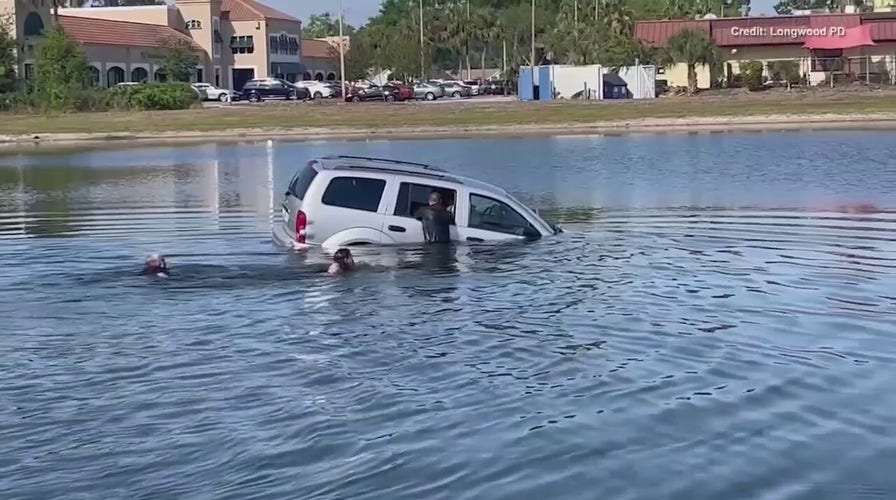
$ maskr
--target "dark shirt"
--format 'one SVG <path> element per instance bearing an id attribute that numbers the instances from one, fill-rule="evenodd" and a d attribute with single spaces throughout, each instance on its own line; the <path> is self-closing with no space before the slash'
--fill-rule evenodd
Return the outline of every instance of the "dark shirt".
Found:
<path id="1" fill-rule="evenodd" d="M 424 241 L 427 243 L 446 243 L 451 241 L 450 232 L 450 226 L 454 223 L 453 216 L 444 207 L 436 205 L 437 206 L 425 206 L 420 208 L 414 216 L 422 222 L 423 227 Z"/>

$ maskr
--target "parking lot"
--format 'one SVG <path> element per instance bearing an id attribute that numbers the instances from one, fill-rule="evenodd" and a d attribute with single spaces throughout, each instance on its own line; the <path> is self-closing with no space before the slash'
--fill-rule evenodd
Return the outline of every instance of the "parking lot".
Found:
<path id="1" fill-rule="evenodd" d="M 207 101 L 202 104 L 207 108 L 214 108 L 234 106 L 259 106 L 320 105 L 324 106 L 331 105 L 358 106 L 362 107 L 379 104 L 385 104 L 378 101 L 352 102 L 345 102 L 340 98 L 325 99 L 304 101 L 295 101 L 279 99 L 273 99 L 255 103 L 240 101 L 225 103 L 217 101 Z M 511 102 L 517 100 L 516 96 L 477 96 L 466 98 L 443 98 L 432 101 L 418 100 L 393 102 L 388 104 L 397 106 L 406 105 L 456 105 Z"/>

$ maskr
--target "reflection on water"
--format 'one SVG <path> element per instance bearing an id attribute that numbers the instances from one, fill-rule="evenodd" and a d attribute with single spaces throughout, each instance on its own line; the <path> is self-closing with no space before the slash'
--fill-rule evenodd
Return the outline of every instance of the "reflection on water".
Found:
<path id="1" fill-rule="evenodd" d="M 704 498 L 846 498 L 894 495 L 896 397 L 891 389 L 896 350 L 896 235 L 894 147 L 885 133 L 832 133 L 692 136 L 323 143 L 232 144 L 0 158 L 0 448 L 0 498 L 184 496 L 311 498 L 592 498 L 596 483 L 605 498 Z M 325 256 L 288 254 L 270 245 L 270 226 L 287 179 L 308 157 L 333 152 L 425 160 L 501 185 L 567 228 L 567 233 L 540 242 L 450 247 L 445 254 L 426 248 L 358 249 L 359 270 L 347 276 L 327 276 Z M 171 280 L 137 277 L 145 252 L 162 251 L 173 267 Z M 843 204 L 874 204 L 869 214 L 836 211 Z"/>

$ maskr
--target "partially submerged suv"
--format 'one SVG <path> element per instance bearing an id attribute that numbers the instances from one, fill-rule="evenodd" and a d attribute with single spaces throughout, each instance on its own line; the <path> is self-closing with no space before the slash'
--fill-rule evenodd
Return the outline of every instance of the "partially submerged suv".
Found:
<path id="1" fill-rule="evenodd" d="M 480 242 L 513 239 L 536 239 L 559 232 L 559 228 L 547 222 L 503 190 L 490 184 L 451 174 L 442 169 L 429 165 L 378 158 L 350 156 L 329 156 L 312 160 L 296 173 L 290 182 L 282 204 L 282 221 L 274 222 L 273 241 L 288 246 L 318 245 L 325 249 L 358 245 L 420 244 L 424 242 L 422 223 L 413 217 L 418 208 L 425 206 L 432 190 L 440 192 L 447 208 L 454 213 L 455 225 L 451 226 L 452 241 Z"/>

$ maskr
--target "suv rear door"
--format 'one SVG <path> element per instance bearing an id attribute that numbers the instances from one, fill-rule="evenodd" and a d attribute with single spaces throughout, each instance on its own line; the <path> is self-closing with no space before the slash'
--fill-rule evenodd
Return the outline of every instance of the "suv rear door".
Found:
<path id="1" fill-rule="evenodd" d="M 394 176 L 368 172 L 349 171 L 334 171 L 332 176 L 325 185 L 317 186 L 313 189 L 317 197 L 313 206 L 306 203 L 309 228 L 309 242 L 321 244 L 335 234 L 344 233 L 353 235 L 348 239 L 378 244 L 383 242 L 382 231 L 387 206 L 392 205 L 384 194 L 388 185 L 394 181 Z"/>
<path id="2" fill-rule="evenodd" d="M 422 222 L 415 218 L 416 211 L 428 204 L 428 198 L 431 192 L 439 191 L 447 208 L 453 209 L 458 194 L 454 185 L 430 179 L 418 179 L 407 177 L 397 177 L 393 187 L 387 194 L 390 201 L 385 218 L 383 233 L 399 244 L 419 244 L 424 242 Z M 458 237 L 458 229 L 455 224 L 450 227 L 452 240 L 456 241 Z"/>
<path id="3" fill-rule="evenodd" d="M 293 242 L 295 239 L 295 219 L 297 212 L 303 208 L 303 201 L 310 186 L 318 174 L 318 170 L 314 167 L 314 163 L 311 162 L 297 172 L 290 181 L 281 206 L 281 215 L 285 227 L 286 233 Z"/>

